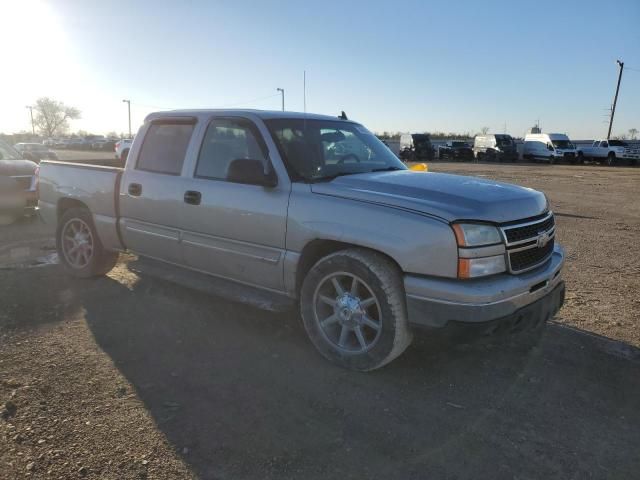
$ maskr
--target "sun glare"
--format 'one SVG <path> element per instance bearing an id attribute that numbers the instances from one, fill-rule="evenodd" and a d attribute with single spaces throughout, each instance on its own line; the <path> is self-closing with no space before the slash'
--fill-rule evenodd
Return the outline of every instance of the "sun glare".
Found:
<path id="1" fill-rule="evenodd" d="M 1 115 L 11 118 L 0 118 L 0 131 L 6 129 L 15 129 L 15 117 L 22 118 L 25 102 L 30 103 L 39 96 L 55 96 L 65 89 L 65 75 L 56 74 L 64 65 L 66 72 L 72 57 L 63 29 L 58 17 L 50 4 L 39 0 L 0 0 L 0 16 L 2 23 L 0 30 L 0 42 L 3 52 L 3 64 L 9 66 L 13 74 L 4 76 L 0 88 L 0 101 L 3 106 Z"/>
<path id="2" fill-rule="evenodd" d="M 2 23 L 0 30 L 0 40 L 3 46 L 4 53 L 11 61 L 15 67 L 29 69 L 29 65 L 35 61 L 46 62 L 47 58 L 59 54 L 64 42 L 64 37 L 58 21 L 51 7 L 47 3 L 37 0 L 3 0 L 0 4 Z"/>

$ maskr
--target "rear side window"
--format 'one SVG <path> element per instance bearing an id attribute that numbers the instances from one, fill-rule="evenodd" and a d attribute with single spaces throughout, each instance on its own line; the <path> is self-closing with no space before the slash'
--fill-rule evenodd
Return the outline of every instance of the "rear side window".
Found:
<path id="1" fill-rule="evenodd" d="M 193 123 L 158 123 L 150 126 L 145 136 L 142 147 L 136 166 L 137 169 L 152 172 L 173 175 L 180 175 L 186 152 L 194 127 Z"/>

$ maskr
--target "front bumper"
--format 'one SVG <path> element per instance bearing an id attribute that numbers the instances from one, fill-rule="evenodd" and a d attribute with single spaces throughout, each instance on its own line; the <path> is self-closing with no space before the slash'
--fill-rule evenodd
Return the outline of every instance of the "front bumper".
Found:
<path id="1" fill-rule="evenodd" d="M 404 279 L 409 322 L 415 326 L 430 328 L 444 328 L 450 323 L 465 325 L 476 324 L 484 324 L 521 315 L 520 310 L 534 304 L 539 305 L 533 311 L 538 312 L 541 319 L 546 320 L 547 314 L 554 315 L 561 306 L 564 299 L 564 284 L 561 278 L 561 270 L 564 263 L 564 251 L 560 245 L 556 245 L 552 256 L 545 264 L 531 271 L 517 275 L 501 274 L 481 279 L 461 281 L 460 280 L 406 275 Z M 527 318 L 532 315 L 528 309 Z"/>

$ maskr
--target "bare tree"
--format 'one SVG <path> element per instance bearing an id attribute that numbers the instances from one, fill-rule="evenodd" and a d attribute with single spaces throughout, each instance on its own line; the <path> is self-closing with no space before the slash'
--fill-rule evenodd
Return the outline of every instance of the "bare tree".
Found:
<path id="1" fill-rule="evenodd" d="M 628 130 L 628 133 L 631 140 L 636 140 L 637 135 L 638 133 L 638 129 L 634 128 L 632 128 Z"/>
<path id="2" fill-rule="evenodd" d="M 486 135 L 489 132 L 490 128 L 486 126 L 482 127 L 480 131 L 482 135 Z"/>
<path id="3" fill-rule="evenodd" d="M 46 97 L 41 97 L 36 101 L 34 123 L 41 134 L 47 137 L 52 137 L 65 132 L 68 128 L 68 119 L 79 119 L 81 114 L 77 108 L 67 106 L 62 103 Z"/>

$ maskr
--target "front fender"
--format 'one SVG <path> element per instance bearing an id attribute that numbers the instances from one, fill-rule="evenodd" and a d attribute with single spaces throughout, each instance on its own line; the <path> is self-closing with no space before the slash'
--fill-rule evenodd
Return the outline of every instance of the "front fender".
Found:
<path id="1" fill-rule="evenodd" d="M 425 215 L 396 208 L 319 194 L 311 193 L 308 185 L 294 184 L 291 195 L 287 225 L 286 251 L 300 253 L 309 242 L 320 239 L 333 240 L 376 250 L 391 257 L 405 273 L 453 278 L 457 277 L 457 258 L 458 252 L 453 231 L 445 221 Z"/>

